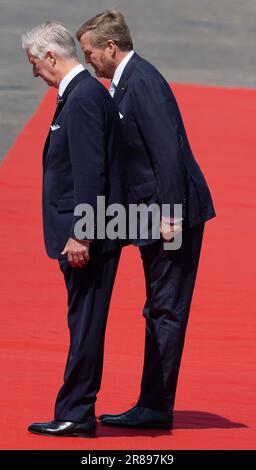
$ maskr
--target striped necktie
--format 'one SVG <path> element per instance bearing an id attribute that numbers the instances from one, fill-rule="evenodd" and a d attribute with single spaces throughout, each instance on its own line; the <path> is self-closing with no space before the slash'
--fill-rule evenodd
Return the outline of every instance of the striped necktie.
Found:
<path id="1" fill-rule="evenodd" d="M 62 99 L 62 98 L 58 93 L 57 98 L 56 104 L 58 107 L 59 103 L 61 103 Z"/>

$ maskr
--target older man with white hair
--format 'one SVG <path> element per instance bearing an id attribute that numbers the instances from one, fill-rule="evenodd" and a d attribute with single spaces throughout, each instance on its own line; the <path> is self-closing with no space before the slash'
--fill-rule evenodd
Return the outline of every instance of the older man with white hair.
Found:
<path id="1" fill-rule="evenodd" d="M 75 209 L 77 205 L 87 203 L 96 211 L 98 195 L 105 196 L 106 205 L 122 202 L 122 193 L 119 118 L 117 108 L 103 85 L 90 75 L 79 62 L 74 38 L 63 24 L 56 22 L 47 22 L 26 33 L 22 38 L 22 45 L 26 52 L 35 77 L 40 77 L 49 85 L 58 89 L 58 102 L 43 152 L 43 215 L 45 244 L 47 252 L 50 257 L 58 260 L 65 279 L 68 295 L 68 324 L 70 332 L 70 345 L 64 377 L 64 382 L 56 399 L 54 420 L 30 425 L 28 430 L 34 433 L 56 436 L 92 436 L 96 427 L 95 408 L 96 395 L 100 387 L 103 360 L 104 338 L 108 310 L 120 253 L 119 240 L 97 240 L 96 234 L 90 239 L 78 239 L 75 235 L 76 216 Z M 95 230 L 94 226 L 89 228 L 90 234 Z"/>

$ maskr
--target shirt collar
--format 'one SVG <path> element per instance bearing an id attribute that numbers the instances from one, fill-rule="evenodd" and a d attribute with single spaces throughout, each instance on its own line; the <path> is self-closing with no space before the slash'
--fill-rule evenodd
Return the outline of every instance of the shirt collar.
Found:
<path id="1" fill-rule="evenodd" d="M 114 83 L 115 87 L 117 87 L 120 80 L 125 67 L 133 55 L 134 53 L 133 49 L 132 51 L 129 52 L 120 63 L 116 69 L 113 76 L 112 83 Z"/>
<path id="2" fill-rule="evenodd" d="M 78 64 L 78 65 L 74 67 L 71 71 L 67 73 L 61 81 L 59 85 L 58 94 L 61 97 L 63 94 L 66 88 L 73 78 L 78 74 L 84 70 L 84 68 L 82 64 Z"/>

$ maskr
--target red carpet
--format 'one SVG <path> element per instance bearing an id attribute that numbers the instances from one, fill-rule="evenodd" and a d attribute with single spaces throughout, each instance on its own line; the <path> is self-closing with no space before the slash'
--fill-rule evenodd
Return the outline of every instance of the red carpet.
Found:
<path id="1" fill-rule="evenodd" d="M 56 262 L 49 260 L 44 252 L 41 222 L 41 152 L 54 107 L 55 91 L 48 92 L 40 107 L 21 133 L 1 166 L 0 178 L 1 238 L 1 330 L 0 334 L 1 374 L 1 449 L 254 449 L 256 440 L 255 419 L 255 302 L 255 241 L 254 237 L 256 222 L 255 197 L 256 140 L 255 127 L 256 91 L 176 85 L 174 89 L 182 110 L 194 151 L 211 187 L 218 217 L 207 224 L 198 278 L 192 308 L 177 395 L 174 429 L 170 432 L 116 429 L 98 427 L 98 437 L 93 440 L 70 438 L 53 438 L 31 435 L 25 429 L 30 422 L 51 419 L 56 392 L 61 384 L 67 349 L 68 337 L 66 322 L 66 298 L 62 277 Z M 123 252 L 112 301 L 107 333 L 103 383 L 97 404 L 97 414 L 105 411 L 122 412 L 135 402 L 138 394 L 144 346 L 144 321 L 141 314 L 144 298 L 144 283 L 138 251 L 128 247 Z"/>

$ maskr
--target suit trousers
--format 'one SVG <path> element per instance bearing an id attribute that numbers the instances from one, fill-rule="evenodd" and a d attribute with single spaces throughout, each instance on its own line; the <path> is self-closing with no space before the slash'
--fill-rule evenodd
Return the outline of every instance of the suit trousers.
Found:
<path id="1" fill-rule="evenodd" d="M 204 228 L 204 223 L 192 228 L 184 228 L 182 235 L 183 239 L 181 249 L 174 251 L 164 250 L 162 240 L 140 248 L 144 269 L 146 285 L 146 301 L 143 313 L 146 320 L 146 329 L 144 363 L 140 395 L 138 405 L 158 410 L 173 410 L 175 395 L 187 324 L 199 260 Z"/>
<path id="2" fill-rule="evenodd" d="M 64 382 L 57 396 L 55 407 L 55 419 L 65 421 L 82 422 L 88 417 L 95 416 L 95 404 L 97 393 L 100 387 L 102 374 L 105 331 L 109 306 L 120 254 L 120 250 L 119 249 L 99 254 L 92 251 L 88 264 L 82 268 L 72 268 L 66 259 L 59 261 L 60 267 L 64 275 L 68 296 L 68 324 L 70 335 L 70 346 L 64 376 Z"/>

